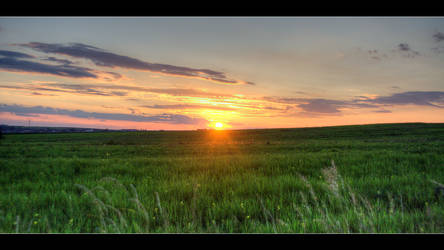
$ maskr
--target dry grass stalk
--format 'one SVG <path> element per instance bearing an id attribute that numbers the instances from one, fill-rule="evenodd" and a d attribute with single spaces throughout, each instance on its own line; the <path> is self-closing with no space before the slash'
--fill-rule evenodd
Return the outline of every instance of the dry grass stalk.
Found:
<path id="1" fill-rule="evenodd" d="M 159 212 L 163 220 L 165 231 L 168 227 L 168 221 L 166 217 L 166 215 L 162 208 L 160 201 L 159 195 L 158 192 L 155 192 L 156 202 L 157 206 L 159 210 Z"/>
<path id="2" fill-rule="evenodd" d="M 258 199 L 262 209 L 265 219 L 267 222 L 267 224 L 269 220 L 271 221 L 274 233 L 277 233 L 276 224 L 275 220 L 273 216 L 265 207 L 261 198 L 258 195 Z"/>
<path id="3" fill-rule="evenodd" d="M 333 193 L 336 197 L 339 197 L 339 184 L 338 186 L 339 179 L 339 175 L 337 169 L 333 160 L 331 162 L 331 167 L 323 169 L 322 168 L 322 173 L 324 177 L 328 184 L 328 187 Z"/>
<path id="4" fill-rule="evenodd" d="M 20 220 L 20 216 L 17 216 L 16 219 L 16 233 L 19 233 L 19 228 Z"/>

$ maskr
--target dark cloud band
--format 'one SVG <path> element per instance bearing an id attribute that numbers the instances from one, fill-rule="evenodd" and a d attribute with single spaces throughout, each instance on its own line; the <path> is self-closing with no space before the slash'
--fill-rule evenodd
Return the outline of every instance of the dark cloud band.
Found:
<path id="1" fill-rule="evenodd" d="M 75 78 L 97 78 L 98 76 L 92 72 L 92 70 L 87 68 L 65 65 L 53 65 L 45 64 L 24 60 L 16 59 L 16 57 L 5 57 L 0 59 L 0 68 L 6 71 L 36 73 L 49 74 L 59 76 Z"/>
<path id="2" fill-rule="evenodd" d="M 380 96 L 372 99 L 361 96 L 353 100 L 336 100 L 322 99 L 298 98 L 263 97 L 265 100 L 272 102 L 291 104 L 295 104 L 305 112 L 312 113 L 329 114 L 340 113 L 342 108 L 379 108 L 383 106 L 405 105 L 428 106 L 439 108 L 444 108 L 444 92 L 436 91 L 414 91 L 410 92 L 397 93 L 389 96 Z M 383 110 L 385 111 L 374 111 L 381 113 L 387 113 L 391 111 Z"/>
<path id="3" fill-rule="evenodd" d="M 8 57 L 13 58 L 34 58 L 33 56 L 23 53 L 13 51 L 1 50 L 0 51 L 0 56 Z"/>
<path id="4" fill-rule="evenodd" d="M 98 73 L 102 74 L 106 80 L 117 79 L 121 78 L 120 74 L 113 72 L 101 72 L 85 67 L 73 66 L 73 61 L 52 57 L 48 57 L 41 60 L 59 64 L 58 65 L 35 62 L 31 60 L 24 60 L 27 59 L 35 59 L 35 57 L 31 55 L 19 52 L 4 50 L 0 50 L 0 69 L 7 71 L 27 73 L 36 73 L 75 78 L 99 78 Z"/>
<path id="5" fill-rule="evenodd" d="M 410 92 L 397 93 L 389 96 L 384 96 L 378 97 L 374 99 L 369 99 L 363 101 L 367 103 L 389 105 L 409 105 L 430 106 L 442 108 L 441 104 L 444 104 L 444 92 L 434 91 L 414 91 Z"/>
<path id="6" fill-rule="evenodd" d="M 18 44 L 21 46 L 31 48 L 40 52 L 57 54 L 86 59 L 91 61 L 98 66 L 112 68 L 117 67 L 129 69 L 148 71 L 153 72 L 177 76 L 198 78 L 212 81 L 224 84 L 247 84 L 254 85 L 254 83 L 241 81 L 227 78 L 225 73 L 208 69 L 200 69 L 164 64 L 146 62 L 138 59 L 109 52 L 99 48 L 79 43 L 63 44 L 53 44 L 34 42 L 24 44 Z"/>

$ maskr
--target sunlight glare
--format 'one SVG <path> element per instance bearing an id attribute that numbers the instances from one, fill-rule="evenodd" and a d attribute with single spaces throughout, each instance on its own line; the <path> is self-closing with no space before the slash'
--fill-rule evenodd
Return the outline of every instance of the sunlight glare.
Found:
<path id="1" fill-rule="evenodd" d="M 223 126 L 224 125 L 220 122 L 216 122 L 215 125 L 216 128 L 221 129 Z"/>

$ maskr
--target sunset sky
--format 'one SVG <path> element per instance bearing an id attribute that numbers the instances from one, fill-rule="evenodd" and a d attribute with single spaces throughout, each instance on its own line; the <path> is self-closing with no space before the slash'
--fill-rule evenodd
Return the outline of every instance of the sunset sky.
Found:
<path id="1" fill-rule="evenodd" d="M 444 18 L 375 18 L 241 17 L 170 17 L 48 18 L 0 17 L 0 124 L 38 126 L 55 126 L 123 129 L 185 130 L 221 126 L 230 129 L 303 127 L 380 123 L 415 122 L 444 122 Z"/>

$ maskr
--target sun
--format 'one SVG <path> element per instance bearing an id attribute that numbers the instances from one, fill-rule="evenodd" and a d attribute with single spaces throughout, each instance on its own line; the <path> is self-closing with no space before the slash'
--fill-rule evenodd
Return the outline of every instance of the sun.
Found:
<path id="1" fill-rule="evenodd" d="M 220 122 L 216 122 L 214 126 L 215 126 L 215 128 L 221 129 L 223 126 L 224 125 Z"/>

